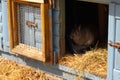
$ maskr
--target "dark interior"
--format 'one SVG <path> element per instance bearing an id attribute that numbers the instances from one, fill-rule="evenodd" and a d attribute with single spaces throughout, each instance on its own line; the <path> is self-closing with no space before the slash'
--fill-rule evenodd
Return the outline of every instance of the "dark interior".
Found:
<path id="1" fill-rule="evenodd" d="M 97 27 L 97 31 L 99 35 L 97 37 L 97 42 L 98 40 L 100 44 L 105 45 L 107 43 L 108 27 L 108 5 L 96 3 L 87 2 L 72 0 L 65 0 L 65 14 L 66 18 L 65 16 L 66 20 L 65 19 L 66 23 L 66 34 L 65 32 L 66 38 L 66 51 L 72 52 L 71 51 L 71 47 L 70 43 L 71 41 L 69 40 L 69 36 L 71 32 L 75 25 L 84 24 L 93 24 L 97 26 L 96 29 Z M 100 8 L 99 6 L 100 4 Z M 102 7 L 102 11 L 101 9 Z M 105 12 L 102 12 L 103 11 Z"/>

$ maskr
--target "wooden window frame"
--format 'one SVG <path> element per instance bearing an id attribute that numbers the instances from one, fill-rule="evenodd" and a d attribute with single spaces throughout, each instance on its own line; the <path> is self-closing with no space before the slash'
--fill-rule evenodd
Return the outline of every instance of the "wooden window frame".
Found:
<path id="1" fill-rule="evenodd" d="M 44 0 L 8 0 L 8 17 L 9 31 L 10 47 L 11 52 L 13 52 L 27 57 L 41 61 L 46 62 L 53 63 L 52 46 L 52 35 L 50 30 L 51 30 L 50 22 L 49 9 L 49 3 L 46 2 L 46 4 Z M 18 31 L 17 16 L 17 5 L 18 3 L 25 4 L 29 5 L 34 6 L 40 7 L 41 17 L 42 21 L 41 26 L 42 24 L 42 48 L 43 49 L 39 50 L 34 47 L 29 46 L 24 44 L 19 43 L 18 36 Z"/>
<path id="2" fill-rule="evenodd" d="M 21 2 L 19 1 L 25 2 L 29 2 L 40 3 L 45 3 L 45 0 L 13 0 L 16 1 Z"/>

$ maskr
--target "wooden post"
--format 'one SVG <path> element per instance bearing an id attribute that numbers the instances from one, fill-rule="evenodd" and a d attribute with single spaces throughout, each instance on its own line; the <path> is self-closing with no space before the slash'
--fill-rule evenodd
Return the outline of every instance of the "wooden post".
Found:
<path id="1" fill-rule="evenodd" d="M 65 48 L 66 50 L 65 45 L 65 0 L 59 0 L 59 5 L 60 3 L 59 7 L 60 5 L 60 22 L 61 20 L 60 25 L 60 52 L 59 55 L 60 53 L 59 58 L 63 57 L 63 56 L 65 53 Z"/>
<path id="2" fill-rule="evenodd" d="M 52 52 L 52 42 L 51 44 L 52 40 L 52 33 L 51 35 L 52 31 L 49 31 L 53 28 L 50 26 L 50 18 L 48 14 L 49 14 L 49 4 L 47 3 L 43 4 L 41 4 L 41 14 L 42 18 L 41 16 L 42 22 L 42 34 L 43 36 L 42 41 L 43 45 L 43 49 L 42 49 L 44 54 L 46 58 L 47 63 L 49 61 L 51 63 L 53 63 L 52 60 L 53 62 L 52 57 L 53 57 Z"/>
<path id="3" fill-rule="evenodd" d="M 11 9 L 12 5 L 11 6 L 12 2 L 11 0 L 8 0 L 8 22 L 9 28 L 8 26 L 9 32 L 9 37 L 10 45 L 10 49 L 11 51 L 14 47 L 13 40 L 13 33 L 12 32 L 13 28 L 12 25 L 13 27 L 12 20 L 13 22 L 12 17 L 12 7 Z"/>

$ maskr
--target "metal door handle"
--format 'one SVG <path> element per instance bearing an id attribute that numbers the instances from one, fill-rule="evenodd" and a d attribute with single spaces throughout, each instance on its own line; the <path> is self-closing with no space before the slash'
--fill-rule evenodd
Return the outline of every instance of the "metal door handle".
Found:
<path id="1" fill-rule="evenodd" d="M 37 23 L 29 21 L 26 21 L 26 25 L 29 27 L 37 27 Z"/>

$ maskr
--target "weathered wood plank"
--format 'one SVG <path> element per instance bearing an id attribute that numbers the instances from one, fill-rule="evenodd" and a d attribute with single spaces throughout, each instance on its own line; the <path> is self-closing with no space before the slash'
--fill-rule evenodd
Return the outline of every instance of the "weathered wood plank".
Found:
<path id="1" fill-rule="evenodd" d="M 43 52 L 45 55 L 46 61 L 50 63 L 53 63 L 52 60 L 53 62 L 52 58 L 53 60 L 52 56 L 53 58 L 52 49 L 52 41 L 51 28 L 50 23 L 49 10 L 49 4 L 41 4 L 41 12 L 42 26 L 42 36 L 43 34 L 42 41 L 43 46 L 42 44 L 43 48 Z"/>
<path id="2" fill-rule="evenodd" d="M 2 10 L 2 1 L 0 1 L 0 13 Z"/>
<path id="3" fill-rule="evenodd" d="M 115 49 L 115 69 L 120 70 L 120 60 L 119 62 L 120 58 L 120 51 L 117 49 Z M 120 28 L 120 18 L 119 20 L 115 20 L 116 24 L 116 28 L 115 37 L 115 42 L 120 42 L 120 37 L 118 37 L 120 34 L 120 30 L 119 32 Z"/>
<path id="4" fill-rule="evenodd" d="M 77 0 L 80 1 L 84 1 L 97 3 L 110 4 L 112 2 L 116 2 L 120 3 L 120 1 L 118 0 Z"/>
<path id="5" fill-rule="evenodd" d="M 111 80 L 120 80 L 120 71 L 116 69 L 114 69 L 113 72 L 113 79 Z"/>
<path id="6" fill-rule="evenodd" d="M 60 22 L 60 49 L 59 58 L 63 57 L 63 56 L 65 52 L 65 48 L 66 50 L 65 45 L 65 0 L 58 0 L 61 2 L 58 2 L 63 4 L 60 4 L 60 12 L 59 16 L 60 20 L 59 18 Z"/>
<path id="7" fill-rule="evenodd" d="M 18 53 L 18 54 L 29 57 L 30 58 L 37 59 L 35 60 L 45 61 L 45 59 L 41 50 L 31 46 L 28 46 L 24 44 L 21 43 L 13 49 L 12 48 L 12 52 Z"/>
<path id="8" fill-rule="evenodd" d="M 3 31 L 3 23 L 0 23 L 0 33 L 4 32 Z"/>
<path id="9" fill-rule="evenodd" d="M 14 46 L 18 45 L 18 41 L 19 43 L 18 38 L 18 29 L 17 25 L 18 27 L 18 22 L 17 11 L 18 7 L 17 9 L 17 4 L 13 2 L 12 3 L 12 13 L 13 11 L 12 15 L 13 19 L 12 18 L 13 22 L 13 25 L 14 23 L 13 28 L 13 34 L 14 38 L 13 36 L 14 40 Z"/>
<path id="10" fill-rule="evenodd" d="M 115 5 L 116 4 L 112 3 L 109 5 L 109 22 L 108 35 L 108 41 L 110 41 L 114 42 L 115 36 L 114 35 L 116 30 L 115 29 L 115 15 L 114 17 L 115 13 Z M 109 46 L 108 47 L 108 54 L 109 52 L 108 57 L 108 64 L 107 62 L 108 67 L 107 70 L 108 68 L 107 76 L 107 80 L 111 80 L 109 79 L 113 80 L 113 76 L 110 75 L 113 75 L 114 62 L 114 58 L 115 50 L 113 47 Z"/>
<path id="11" fill-rule="evenodd" d="M 2 21 L 2 12 L 0 12 L 0 24 Z"/>
<path id="12" fill-rule="evenodd" d="M 8 26 L 9 30 L 9 35 L 10 45 L 10 49 L 13 49 L 14 45 L 13 40 L 12 27 L 13 29 L 12 24 L 13 26 L 12 21 L 12 11 L 11 6 L 12 8 L 11 1 L 12 0 L 8 0 L 8 22 L 9 28 Z"/>
<path id="13" fill-rule="evenodd" d="M 105 43 L 105 39 L 107 42 L 107 38 L 108 34 L 105 34 L 109 32 L 107 32 L 108 30 L 107 31 L 108 28 L 108 19 L 107 21 L 108 17 L 108 13 L 107 15 L 108 11 L 106 5 L 102 4 L 98 4 L 98 13 L 99 21 L 98 19 L 99 23 L 99 30 L 100 36 L 99 36 L 101 41 L 104 41 Z M 102 16 L 102 17 L 101 18 L 101 16 Z"/>
<path id="14" fill-rule="evenodd" d="M 50 61 L 51 59 L 50 63 L 53 63 L 53 47 L 52 43 L 53 45 L 52 35 L 53 31 L 52 30 L 53 23 L 52 19 L 53 21 L 52 16 L 52 9 L 49 8 L 49 14 L 48 12 L 49 20 L 49 32 L 48 30 L 49 34 L 49 38 L 50 42 L 49 43 L 50 47 L 49 45 L 50 51 Z"/>
<path id="15" fill-rule="evenodd" d="M 37 3 L 26 2 L 22 1 L 14 0 L 14 2 L 21 4 L 32 6 L 39 7 L 41 5 Z"/>
<path id="16" fill-rule="evenodd" d="M 19 1 L 30 2 L 41 3 L 45 3 L 45 0 L 16 0 Z"/>
<path id="17" fill-rule="evenodd" d="M 115 37 L 115 42 L 120 42 L 120 36 L 119 38 L 120 33 L 119 29 L 120 31 L 120 4 L 119 4 L 115 6 L 115 30 L 116 28 L 115 32 L 114 37 L 115 35 L 114 39 Z M 115 69 L 120 70 L 120 60 L 119 62 L 120 58 L 120 50 L 116 49 L 115 50 L 115 66 L 114 64 Z"/>
<path id="18" fill-rule="evenodd" d="M 2 44 L 3 40 L 2 38 L 3 38 L 2 33 L 0 33 L 0 34 L 0 50 L 3 50 L 3 42 Z"/>

